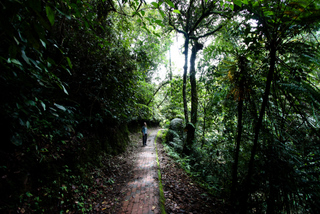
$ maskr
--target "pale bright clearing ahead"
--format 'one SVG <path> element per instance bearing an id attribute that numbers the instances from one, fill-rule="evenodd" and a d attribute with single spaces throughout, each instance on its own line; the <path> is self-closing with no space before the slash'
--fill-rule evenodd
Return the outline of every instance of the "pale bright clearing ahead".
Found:
<path id="1" fill-rule="evenodd" d="M 173 75 L 182 75 L 183 73 L 184 59 L 184 55 L 181 53 L 185 50 L 183 50 L 184 39 L 182 35 L 178 34 L 179 35 L 175 36 L 173 44 L 171 46 L 171 57 L 172 69 Z M 168 63 L 168 68 L 165 68 L 165 65 L 161 65 L 158 69 L 158 71 L 156 75 L 157 76 L 160 78 L 160 82 L 164 80 L 166 77 L 166 75 L 169 71 L 169 65 Z M 166 54 L 166 56 L 169 63 L 169 50 Z"/>

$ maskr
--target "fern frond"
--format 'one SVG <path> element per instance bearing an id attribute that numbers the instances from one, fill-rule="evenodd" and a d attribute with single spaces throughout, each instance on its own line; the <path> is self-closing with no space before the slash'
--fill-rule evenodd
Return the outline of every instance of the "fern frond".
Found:
<path id="1" fill-rule="evenodd" d="M 169 144 L 169 145 L 177 151 L 182 151 L 183 149 L 183 144 L 182 146 L 180 142 L 177 142 L 179 143 L 171 141 L 167 143 Z"/>
<path id="2" fill-rule="evenodd" d="M 320 91 L 314 88 L 308 84 L 306 83 L 298 84 L 300 83 L 279 83 L 279 86 L 286 91 L 288 91 L 293 95 L 296 97 L 304 97 L 304 100 L 309 103 L 313 103 L 317 106 L 319 107 L 320 105 Z"/>

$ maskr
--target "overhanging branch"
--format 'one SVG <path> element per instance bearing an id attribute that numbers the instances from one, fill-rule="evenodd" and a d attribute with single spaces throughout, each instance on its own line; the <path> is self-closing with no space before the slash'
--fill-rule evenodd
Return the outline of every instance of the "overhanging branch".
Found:
<path id="1" fill-rule="evenodd" d="M 190 39 L 194 40 L 198 40 L 197 39 L 206 37 L 212 35 L 218 31 L 224 26 L 221 25 L 216 29 L 203 35 L 197 37 L 193 36 L 190 37 Z"/>
<path id="2" fill-rule="evenodd" d="M 158 89 L 154 92 L 152 97 L 146 105 L 148 106 L 150 104 L 154 97 L 161 88 L 165 85 L 171 82 L 169 81 L 164 81 L 166 82 L 162 82 L 159 86 Z"/>

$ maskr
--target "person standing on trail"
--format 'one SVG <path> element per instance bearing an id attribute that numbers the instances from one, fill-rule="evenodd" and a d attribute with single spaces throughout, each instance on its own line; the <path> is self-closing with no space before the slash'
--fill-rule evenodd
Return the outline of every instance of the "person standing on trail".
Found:
<path id="1" fill-rule="evenodd" d="M 143 146 L 144 146 L 148 145 L 146 144 L 147 140 L 147 125 L 145 121 L 144 124 L 142 128 L 143 140 Z"/>

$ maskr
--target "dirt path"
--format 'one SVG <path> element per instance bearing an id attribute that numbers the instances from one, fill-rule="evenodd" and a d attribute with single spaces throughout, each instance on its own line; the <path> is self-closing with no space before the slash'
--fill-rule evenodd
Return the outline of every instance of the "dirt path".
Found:
<path id="1" fill-rule="evenodd" d="M 157 168 L 156 158 L 155 141 L 154 143 L 158 130 L 159 129 L 150 129 L 148 135 L 147 146 L 143 147 L 141 141 L 141 147 L 137 150 L 135 163 L 134 174 L 133 178 L 127 183 L 121 192 L 125 193 L 124 201 L 122 201 L 122 207 L 120 213 L 127 214 L 159 214 L 159 190 Z"/>

